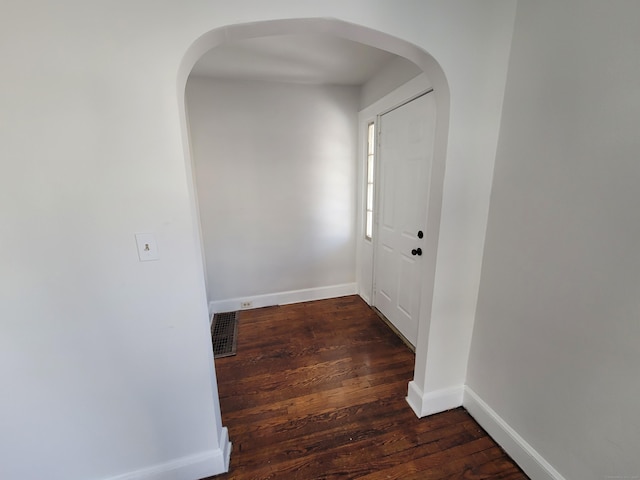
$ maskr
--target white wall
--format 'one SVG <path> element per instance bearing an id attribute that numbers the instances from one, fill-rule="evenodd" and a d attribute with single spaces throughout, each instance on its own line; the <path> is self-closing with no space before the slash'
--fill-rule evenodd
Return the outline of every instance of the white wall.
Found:
<path id="1" fill-rule="evenodd" d="M 359 110 L 363 110 L 390 93 L 397 88 L 419 75 L 423 73 L 419 67 L 405 58 L 396 56 L 388 62 L 371 78 L 362 86 L 360 94 Z"/>
<path id="2" fill-rule="evenodd" d="M 280 292 L 331 287 L 347 284 L 355 291 L 355 231 L 357 107 L 359 87 L 300 85 L 279 83 L 218 80 L 202 77 L 191 77 L 187 85 L 187 100 L 208 279 L 208 299 L 216 305 L 228 305 L 231 299 L 268 295 L 273 302 Z"/>
<path id="3" fill-rule="evenodd" d="M 221 471 L 225 446 L 208 335 L 207 308 L 190 165 L 185 163 L 179 77 L 181 64 L 196 39 L 214 29 L 233 24 L 285 18 L 338 18 L 395 36 L 431 53 L 442 67 L 450 87 L 450 122 L 436 297 L 432 326 L 444 341 L 430 362 L 439 375 L 432 380 L 423 357 L 420 374 L 436 388 L 462 384 L 475 305 L 489 190 L 497 136 L 514 4 L 504 0 L 415 1 L 404 8 L 389 0 L 301 2 L 296 0 L 190 0 L 179 2 L 126 1 L 5 1 L 0 19 L 2 71 L 0 94 L 0 136 L 2 171 L 0 178 L 0 373 L 6 393 L 0 396 L 1 452 L 0 477 L 8 479 L 42 478 L 70 480 L 141 478 L 140 468 L 151 478 L 197 478 Z M 138 263 L 133 234 L 152 231 L 157 236 L 161 258 L 156 262 Z"/>
<path id="4" fill-rule="evenodd" d="M 637 252 L 640 236 L 640 166 L 638 154 L 640 150 L 640 66 L 637 49 L 640 39 L 640 3 L 633 1 L 606 2 L 578 0 L 558 1 L 519 2 L 502 122 L 475 329 L 468 371 L 468 386 L 566 479 L 636 478 L 640 473 L 640 411 L 637 404 L 640 397 L 640 302 L 640 257 Z"/>

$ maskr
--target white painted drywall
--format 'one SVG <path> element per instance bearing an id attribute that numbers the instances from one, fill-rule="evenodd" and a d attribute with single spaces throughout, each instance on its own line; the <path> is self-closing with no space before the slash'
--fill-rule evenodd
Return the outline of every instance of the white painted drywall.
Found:
<path id="1" fill-rule="evenodd" d="M 519 2 L 505 99 L 476 320 L 468 372 L 468 385 L 566 479 L 634 478 L 640 474 L 640 409 L 640 348 L 640 257 L 637 252 L 640 236 L 640 164 L 638 160 L 640 149 L 640 66 L 637 49 L 640 42 L 640 2 L 563 1 Z"/>
<path id="2" fill-rule="evenodd" d="M 208 280 L 208 298 L 212 302 L 305 289 L 319 288 L 355 282 L 355 231 L 357 112 L 359 87 L 285 84 L 273 82 L 220 80 L 204 77 L 191 77 L 187 84 L 187 100 Z"/>
<path id="3" fill-rule="evenodd" d="M 359 110 L 363 110 L 417 76 L 424 73 L 417 65 L 403 57 L 396 56 L 384 65 L 375 75 L 362 85 L 360 96 Z"/>
<path id="4" fill-rule="evenodd" d="M 188 0 L 183 2 L 35 0 L 5 2 L 0 20 L 2 69 L 0 96 L 0 136 L 2 171 L 0 178 L 0 374 L 6 392 L 0 398 L 1 450 L 0 477 L 10 479 L 40 478 L 74 480 L 140 477 L 140 469 L 152 478 L 197 478 L 220 472 L 223 433 L 208 335 L 206 296 L 190 164 L 186 164 L 181 123 L 183 100 L 176 97 L 181 63 L 198 37 L 227 25 L 284 18 L 338 18 L 395 36 L 431 53 L 443 68 L 451 90 L 449 137 L 436 296 L 433 322 L 444 347 L 433 350 L 434 388 L 463 382 L 476 297 L 514 2 L 502 0 L 424 0 L 400 8 L 393 0 L 259 1 Z M 155 233 L 161 260 L 139 263 L 134 233 Z M 418 358 L 417 373 L 430 381 L 424 357 Z"/>

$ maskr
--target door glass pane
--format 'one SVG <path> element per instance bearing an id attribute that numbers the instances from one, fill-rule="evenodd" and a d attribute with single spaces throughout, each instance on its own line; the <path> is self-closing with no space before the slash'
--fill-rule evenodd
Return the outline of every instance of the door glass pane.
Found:
<path id="1" fill-rule="evenodd" d="M 368 126 L 368 153 L 373 155 L 374 151 L 374 143 L 375 137 L 374 133 L 375 131 L 374 127 L 374 123 L 370 123 Z"/>

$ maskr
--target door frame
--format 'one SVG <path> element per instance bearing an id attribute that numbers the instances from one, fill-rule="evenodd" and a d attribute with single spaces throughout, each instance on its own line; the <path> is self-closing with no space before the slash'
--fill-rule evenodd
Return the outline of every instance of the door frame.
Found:
<path id="1" fill-rule="evenodd" d="M 374 164 L 378 164 L 379 146 L 379 135 L 380 117 L 426 94 L 435 93 L 435 89 L 426 74 L 422 74 L 407 82 L 359 112 L 358 119 L 359 128 L 358 179 L 359 184 L 358 189 L 359 194 L 358 211 L 359 224 L 358 228 L 357 277 L 358 293 L 370 306 L 374 307 L 375 253 L 375 239 L 378 232 L 379 196 L 379 171 L 374 170 L 374 221 L 372 233 L 372 240 L 364 239 L 366 190 L 366 127 L 371 121 L 375 122 L 376 128 L 376 149 L 374 155 Z M 425 225 L 430 218 L 428 207 Z M 436 129 L 438 119 L 436 111 Z M 421 295 L 421 312 L 423 299 Z M 433 187 L 433 182 L 430 178 L 431 187 Z M 422 324 L 422 311 L 420 323 Z"/>
<path id="2" fill-rule="evenodd" d="M 423 90 L 410 96 L 404 100 L 397 103 L 376 114 L 375 119 L 374 181 L 374 204 L 372 238 L 372 260 L 371 293 L 369 305 L 374 308 L 385 322 L 403 341 L 411 350 L 415 352 L 417 346 L 412 344 L 410 340 L 406 338 L 390 320 L 385 317 L 375 304 L 376 294 L 376 280 L 378 272 L 377 258 L 379 248 L 377 240 L 379 232 L 379 222 L 381 198 L 380 187 L 381 178 L 379 166 L 379 157 L 381 150 L 381 118 L 385 115 L 406 105 L 417 99 L 434 92 L 433 87 L 428 87 Z M 423 268 L 419 281 L 421 286 L 425 280 L 425 276 L 427 272 Z M 428 223 L 428 212 L 423 220 L 425 230 L 429 228 Z M 421 319 L 422 298 L 420 298 L 418 313 L 418 318 Z M 430 174 L 431 166 L 429 164 L 428 168 L 429 174 L 427 178 L 430 179 Z M 418 322 L 418 333 L 420 329 L 420 319 Z"/>

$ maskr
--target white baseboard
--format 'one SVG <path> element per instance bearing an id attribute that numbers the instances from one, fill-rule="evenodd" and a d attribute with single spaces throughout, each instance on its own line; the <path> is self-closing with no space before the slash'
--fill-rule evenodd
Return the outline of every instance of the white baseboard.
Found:
<path id="1" fill-rule="evenodd" d="M 463 405 L 471 415 L 510 456 L 529 477 L 536 480 L 565 480 L 563 476 L 559 473 L 529 444 L 486 403 L 471 389 L 465 386 Z"/>
<path id="2" fill-rule="evenodd" d="M 448 410 L 462 406 L 464 390 L 464 386 L 457 386 L 432 392 L 424 393 L 413 380 L 408 385 L 408 393 L 406 400 L 419 418 Z"/>
<path id="3" fill-rule="evenodd" d="M 359 294 L 359 296 L 368 304 L 366 305 L 372 306 L 372 302 L 369 296 L 364 295 L 361 291 Z"/>
<path id="4" fill-rule="evenodd" d="M 232 444 L 229 439 L 228 431 L 227 427 L 223 427 L 221 433 L 219 442 L 221 453 L 222 451 L 222 456 L 224 464 L 223 463 L 224 468 L 223 472 L 227 472 L 229 469 L 231 452 L 232 450 Z"/>
<path id="5" fill-rule="evenodd" d="M 223 428 L 221 439 L 225 443 L 221 443 L 221 448 L 214 450 L 184 457 L 168 462 L 137 470 L 109 478 L 108 480 L 164 480 L 197 479 L 204 478 L 220 474 L 228 471 L 231 445 L 228 439 L 227 429 Z"/>
<path id="6" fill-rule="evenodd" d="M 234 298 L 225 300 L 213 301 L 209 302 L 209 311 L 210 315 L 215 313 L 235 311 L 240 310 L 243 302 L 251 302 L 251 308 L 259 308 L 277 305 L 283 305 L 303 302 L 357 294 L 357 285 L 353 283 L 336 285 L 291 291 L 280 292 L 269 294 Z"/>

